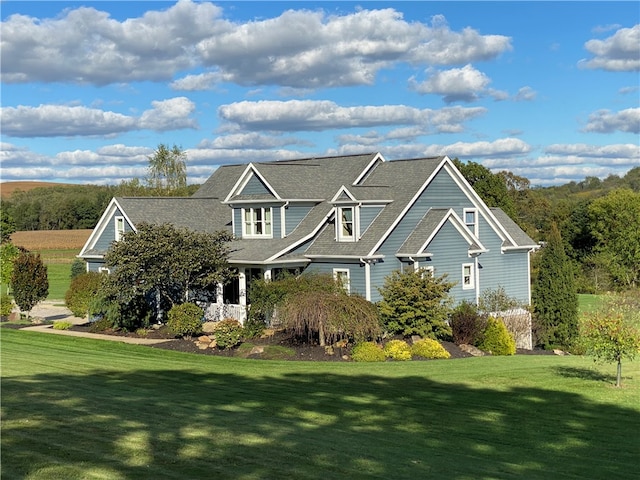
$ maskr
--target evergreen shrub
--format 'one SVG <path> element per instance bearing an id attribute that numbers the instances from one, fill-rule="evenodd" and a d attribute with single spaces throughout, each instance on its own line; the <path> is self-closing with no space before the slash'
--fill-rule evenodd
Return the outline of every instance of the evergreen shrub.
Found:
<path id="1" fill-rule="evenodd" d="M 411 360 L 412 355 L 411 348 L 406 341 L 394 339 L 386 343 L 384 347 L 384 353 L 386 357 L 393 360 L 404 361 Z"/>
<path id="2" fill-rule="evenodd" d="M 8 294 L 4 293 L 0 297 L 0 316 L 5 317 L 9 317 L 12 311 L 13 307 L 12 300 Z"/>
<path id="3" fill-rule="evenodd" d="M 479 346 L 480 349 L 493 355 L 499 356 L 506 355 L 514 355 L 516 352 L 516 346 L 514 338 L 511 335 L 502 321 L 493 317 L 489 317 L 487 321 L 487 326 L 483 333 L 483 339 Z"/>
<path id="4" fill-rule="evenodd" d="M 449 352 L 436 340 L 427 338 L 416 341 L 411 347 L 411 354 L 415 357 L 421 357 L 429 359 L 446 359 L 450 358 Z"/>
<path id="5" fill-rule="evenodd" d="M 173 334 L 185 337 L 190 337 L 200 332 L 202 328 L 203 311 L 202 308 L 192 303 L 184 303 L 179 305 L 175 305 L 169 310 L 168 315 L 167 327 Z"/>
<path id="6" fill-rule="evenodd" d="M 377 343 L 366 341 L 368 342 L 362 342 L 355 345 L 352 350 L 351 356 L 354 361 L 359 362 L 384 362 L 386 358 L 385 354 L 382 348 Z"/>

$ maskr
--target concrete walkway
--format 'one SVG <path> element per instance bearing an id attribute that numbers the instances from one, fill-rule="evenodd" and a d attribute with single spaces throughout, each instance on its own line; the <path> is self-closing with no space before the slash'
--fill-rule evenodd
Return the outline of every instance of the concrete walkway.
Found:
<path id="1" fill-rule="evenodd" d="M 54 330 L 52 324 L 35 324 L 37 325 L 23 328 L 22 330 L 34 331 L 44 333 L 81 337 L 143 345 L 149 345 L 173 341 L 170 339 L 152 339 L 100 334 L 67 330 Z M 45 321 L 50 322 L 63 320 L 78 325 L 84 324 L 88 321 L 84 318 L 75 317 L 69 309 L 62 305 L 62 302 L 44 301 L 35 306 L 30 313 L 30 317 L 36 321 Z"/>

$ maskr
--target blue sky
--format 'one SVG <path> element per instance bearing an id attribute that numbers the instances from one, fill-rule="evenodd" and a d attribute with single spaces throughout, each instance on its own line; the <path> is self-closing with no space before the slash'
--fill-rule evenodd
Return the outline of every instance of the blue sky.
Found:
<path id="1" fill-rule="evenodd" d="M 181 146 L 186 152 L 189 183 L 201 183 L 221 164 L 381 151 L 387 160 L 443 155 L 483 164 L 493 171 L 508 170 L 529 179 L 533 185 L 561 184 L 591 176 L 622 175 L 640 163 L 640 6 L 634 2 L 199 2 L 186 0 L 178 2 L 1 2 L 2 147 L 0 152 L 2 181 L 35 180 L 74 183 L 113 184 L 145 175 L 149 157 L 160 143 Z"/>

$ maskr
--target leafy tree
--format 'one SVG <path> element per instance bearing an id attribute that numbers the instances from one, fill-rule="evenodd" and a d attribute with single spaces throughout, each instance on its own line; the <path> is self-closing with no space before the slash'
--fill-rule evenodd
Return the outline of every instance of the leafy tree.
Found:
<path id="1" fill-rule="evenodd" d="M 10 242 L 5 242 L 0 245 L 0 284 L 7 287 L 7 291 L 11 280 L 14 267 L 14 261 L 20 253 L 20 249 Z"/>
<path id="2" fill-rule="evenodd" d="M 437 277 L 426 275 L 420 271 L 411 271 L 403 273 L 395 270 L 385 281 L 383 287 L 379 289 L 382 299 L 378 304 L 383 324 L 389 332 L 405 335 L 417 335 L 434 339 L 450 336 L 452 331 L 446 323 L 452 301 L 448 293 L 455 283 L 446 282 L 446 276 Z"/>
<path id="3" fill-rule="evenodd" d="M 15 222 L 11 216 L 7 212 L 4 207 L 0 212 L 0 243 L 3 244 L 10 241 L 10 235 L 16 231 L 16 227 Z"/>
<path id="4" fill-rule="evenodd" d="M 571 345 L 578 332 L 578 302 L 573 269 L 570 261 L 565 252 L 561 236 L 557 226 L 553 223 L 546 246 L 542 249 L 538 274 L 533 285 L 532 297 L 535 315 L 541 329 L 539 341 L 546 346 L 557 345 L 567 347 Z"/>
<path id="5" fill-rule="evenodd" d="M 611 296 L 605 299 L 599 309 L 585 315 L 580 327 L 580 339 L 588 354 L 593 355 L 596 361 L 601 361 L 609 363 L 615 362 L 617 366 L 617 375 L 616 386 L 621 387 L 622 360 L 626 358 L 631 361 L 640 353 L 640 296 L 636 290 L 635 298 L 630 295 L 626 296 Z"/>
<path id="6" fill-rule="evenodd" d="M 49 285 L 47 275 L 47 268 L 41 260 L 40 254 L 33 253 L 25 250 L 22 250 L 14 261 L 11 283 L 13 290 L 14 299 L 16 303 L 22 311 L 26 311 L 28 317 L 31 310 L 36 304 L 47 297 Z"/>
<path id="7" fill-rule="evenodd" d="M 608 267 L 610 274 L 618 289 L 634 288 L 640 285 L 640 194 L 628 189 L 618 189 L 612 191 L 604 197 L 594 200 L 589 206 L 589 215 L 591 227 L 591 232 L 597 243 L 595 248 L 597 252 L 605 253 L 610 260 Z"/>
<path id="8" fill-rule="evenodd" d="M 65 295 L 65 304 L 75 316 L 82 317 L 98 313 L 97 298 L 101 288 L 103 280 L 105 275 L 97 272 L 87 272 L 74 277 L 71 282 L 70 286 Z"/>
<path id="9" fill-rule="evenodd" d="M 225 283 L 232 278 L 233 274 L 227 263 L 228 243 L 232 238 L 228 232 L 209 233 L 197 232 L 167 224 L 157 225 L 143 223 L 138 226 L 137 232 L 127 232 L 120 241 L 115 243 L 105 256 L 106 265 L 112 271 L 104 287 L 109 301 L 126 305 L 141 296 L 153 303 L 156 313 L 156 318 L 160 321 L 163 317 L 163 312 L 169 310 L 173 305 L 213 297 L 218 282 Z"/>
<path id="10" fill-rule="evenodd" d="M 149 162 L 147 184 L 159 194 L 169 191 L 186 188 L 186 153 L 174 144 L 170 150 L 165 144 L 160 144 L 152 156 L 148 157 Z"/>
<path id="11" fill-rule="evenodd" d="M 487 168 L 478 163 L 472 162 L 463 163 L 456 158 L 453 162 L 483 201 L 490 207 L 499 207 L 508 215 L 512 218 L 516 218 L 516 211 L 512 196 L 508 193 L 507 184 L 504 176 L 498 174 L 494 174 Z"/>

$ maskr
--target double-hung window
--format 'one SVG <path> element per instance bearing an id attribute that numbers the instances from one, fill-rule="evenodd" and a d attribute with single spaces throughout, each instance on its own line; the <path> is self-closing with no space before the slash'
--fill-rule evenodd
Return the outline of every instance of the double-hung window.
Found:
<path id="1" fill-rule="evenodd" d="M 474 263 L 467 263 L 462 265 L 462 289 L 473 289 L 475 284 L 474 271 Z"/>
<path id="2" fill-rule="evenodd" d="M 244 208 L 244 237 L 272 237 L 272 209 L 260 207 L 261 208 Z"/>
<path id="3" fill-rule="evenodd" d="M 124 217 L 120 216 L 118 216 L 114 218 L 115 224 L 115 241 L 120 241 L 123 236 L 125 232 L 125 226 Z"/>
<path id="4" fill-rule="evenodd" d="M 355 241 L 355 207 L 339 207 L 338 210 L 338 217 L 339 221 L 338 228 L 338 241 Z"/>
<path id="5" fill-rule="evenodd" d="M 333 270 L 334 279 L 339 282 L 347 293 L 350 293 L 350 271 L 347 269 L 337 269 L 337 268 Z"/>
<path id="6" fill-rule="evenodd" d="M 477 209 L 464 209 L 464 222 L 468 229 L 477 236 L 478 232 L 477 225 L 478 227 L 477 218 Z"/>

